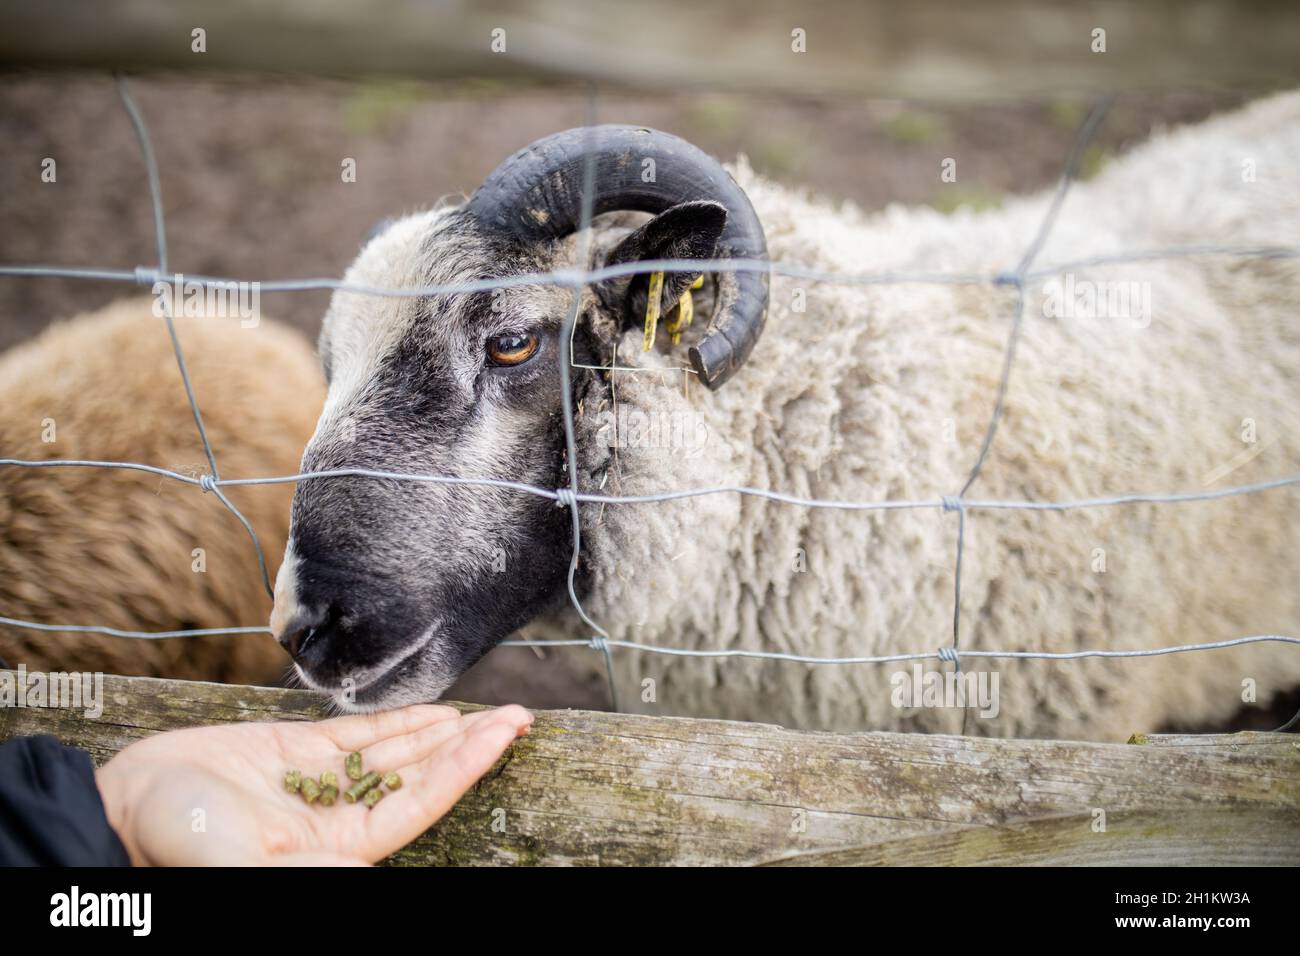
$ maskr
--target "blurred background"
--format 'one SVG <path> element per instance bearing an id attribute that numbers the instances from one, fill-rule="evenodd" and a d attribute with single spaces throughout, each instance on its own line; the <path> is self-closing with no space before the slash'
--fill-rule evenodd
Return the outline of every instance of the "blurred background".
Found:
<path id="1" fill-rule="evenodd" d="M 501 160 L 540 136 L 584 123 L 589 105 L 585 89 L 498 81 L 332 80 L 240 74 L 211 78 L 171 74 L 136 77 L 131 86 L 149 126 L 160 170 L 172 268 L 184 273 L 258 279 L 340 276 L 370 228 L 382 218 L 424 207 L 443 196 L 470 193 Z M 596 107 L 600 122 L 636 123 L 672 132 L 729 161 L 741 152 L 765 175 L 873 210 L 891 203 L 989 207 L 1008 195 L 1044 189 L 1058 178 L 1071 138 L 1092 98 L 1063 94 L 1038 101 L 965 104 L 801 95 L 597 90 Z M 109 76 L 76 73 L 9 75 L 0 89 L 0 218 L 0 261 L 127 268 L 155 262 L 152 213 L 138 144 Z M 1195 121 L 1249 99 L 1248 92 L 1139 92 L 1120 97 L 1092 149 L 1085 175 L 1159 126 Z M 55 318 L 70 316 L 136 290 L 118 283 L 9 278 L 0 284 L 0 348 L 8 347 Z M 328 291 L 266 294 L 261 308 L 314 336 L 328 301 Z M 40 188 L 35 173 L 44 157 L 58 157 L 58 188 Z M 939 183 L 939 162 L 950 155 L 960 160 L 960 183 Z M 339 165 L 345 157 L 357 160 L 357 182 L 343 183 Z"/>
<path id="2" fill-rule="evenodd" d="M 841 0 L 795 5 L 782 0 L 722 0 L 716 3 L 547 0 L 321 0 L 306 2 L 118 0 L 8 0 L 0 10 L 0 206 L 0 261 L 130 267 L 154 262 L 151 214 L 139 151 L 106 72 L 129 70 L 157 150 L 173 265 L 178 271 L 253 279 L 338 276 L 378 219 L 472 190 L 500 160 L 541 135 L 586 122 L 593 91 L 598 121 L 646 124 L 680 135 L 726 160 L 744 152 L 759 172 L 873 210 L 892 202 L 981 207 L 1051 184 L 1059 174 L 1073 129 L 1099 93 L 1122 92 L 1084 165 L 1084 175 L 1159 126 L 1193 121 L 1300 80 L 1300 5 L 1284 0 L 1148 0 L 1142 3 L 1053 0 L 987 0 L 978 4 Z M 52 318 L 94 306 L 129 289 L 84 282 L 24 279 L 0 282 L 0 348 L 26 337 Z M 262 307 L 313 335 L 328 296 L 321 292 L 271 296 Z M 39 189 L 33 173 L 46 155 L 59 157 L 59 189 Z M 960 161 L 960 183 L 941 185 L 936 170 L 945 156 Z M 357 182 L 341 182 L 342 159 L 357 161 Z"/>

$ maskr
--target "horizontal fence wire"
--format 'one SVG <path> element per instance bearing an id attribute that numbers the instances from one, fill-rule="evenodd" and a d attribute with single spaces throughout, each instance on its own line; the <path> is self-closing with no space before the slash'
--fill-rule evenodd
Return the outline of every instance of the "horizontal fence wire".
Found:
<path id="1" fill-rule="evenodd" d="M 1048 266 L 1016 272 L 958 273 L 892 272 L 828 272 L 778 260 L 741 258 L 729 259 L 648 259 L 588 269 L 576 268 L 411 287 L 380 287 L 326 278 L 282 279 L 242 279 L 183 273 L 184 282 L 195 286 L 230 289 L 255 285 L 262 294 L 323 290 L 378 297 L 415 298 L 542 286 L 577 288 L 610 280 L 659 271 L 671 273 L 698 273 L 704 265 L 709 272 L 733 273 L 760 272 L 822 283 L 846 285 L 883 285 L 916 284 L 953 285 L 1008 284 L 1056 276 L 1059 272 L 1096 266 L 1158 260 L 1206 257 L 1285 259 L 1300 258 L 1300 247 L 1197 244 L 1133 250 L 1058 262 Z M 0 276 L 69 278 L 128 283 L 146 286 L 179 278 L 155 267 L 115 270 L 49 265 L 6 265 L 0 265 Z"/>
<path id="2" fill-rule="evenodd" d="M 1066 511 L 1140 503 L 1157 504 L 1208 501 L 1272 490 L 1300 484 L 1300 474 L 1259 482 L 1210 490 L 1162 494 L 1152 493 L 1132 493 L 1049 502 L 1008 499 L 975 499 L 946 496 L 924 499 L 894 499 L 862 501 L 806 498 L 765 489 L 734 485 L 707 486 L 668 492 L 634 495 L 611 495 L 594 492 L 577 492 L 573 497 L 580 503 L 614 505 L 659 503 L 727 493 L 759 498 L 799 507 L 844 510 L 906 510 L 933 509 Z M 110 461 L 63 459 L 32 460 L 0 458 L 0 465 L 33 468 L 79 467 L 139 471 L 204 489 L 297 483 L 306 480 L 355 477 L 441 484 L 503 488 L 542 497 L 567 505 L 569 489 L 551 489 L 510 480 L 429 475 L 360 468 L 341 468 L 270 477 L 213 479 L 208 475 L 190 475 L 140 463 Z"/>
<path id="3" fill-rule="evenodd" d="M 507 639 L 500 646 L 531 647 L 584 647 L 599 650 L 610 647 L 668 656 L 703 658 L 742 658 L 822 665 L 875 664 L 927 660 L 954 661 L 954 651 L 946 646 L 935 650 L 885 655 L 831 657 L 739 649 L 715 650 L 683 649 L 596 636 L 577 639 Z M 961 650 L 955 655 L 968 658 L 1068 660 L 1092 658 L 1119 658 L 1154 657 L 1193 651 L 1218 649 L 1268 642 L 1300 645 L 1300 637 L 1266 634 L 1208 642 L 1136 650 L 1090 650 L 1063 652 Z M 53 625 L 0 616 L 0 625 L 50 632 L 91 633 L 117 637 L 148 640 L 188 637 L 251 634 L 272 635 L 272 630 L 265 626 L 255 626 L 164 631 L 134 631 L 96 625 Z"/>
<path id="4" fill-rule="evenodd" d="M 986 273 L 881 272 L 873 273 L 828 272 L 775 260 L 739 259 L 706 260 L 664 259 L 405 288 L 383 288 L 326 278 L 249 280 L 169 273 L 161 191 L 149 133 L 124 77 L 115 81 L 143 154 L 155 227 L 158 264 L 129 270 L 45 265 L 0 265 L 0 276 L 65 278 L 149 285 L 177 280 L 202 288 L 236 288 L 254 285 L 262 292 L 325 290 L 371 296 L 413 298 L 545 285 L 578 289 L 607 280 L 654 272 L 762 272 L 810 281 L 850 285 L 932 284 L 941 285 L 991 284 L 1012 289 L 1014 306 L 993 406 L 975 463 L 958 494 L 926 499 L 861 501 L 808 498 L 755 487 L 722 485 L 638 495 L 609 495 L 579 490 L 575 468 L 568 467 L 568 486 L 552 489 L 504 479 L 417 474 L 360 468 L 342 468 L 284 476 L 222 478 L 208 438 L 167 302 L 164 316 L 189 405 L 209 464 L 209 472 L 195 476 L 142 463 L 77 459 L 28 460 L 0 457 L 0 466 L 34 468 L 81 467 L 138 471 L 212 491 L 244 527 L 253 544 L 264 586 L 271 591 L 265 558 L 254 528 L 220 489 L 345 477 L 498 488 L 549 498 L 572 513 L 572 550 L 567 583 L 571 603 L 592 637 L 560 640 L 507 639 L 501 647 L 588 647 L 603 654 L 612 707 L 619 709 L 611 649 L 689 658 L 740 658 L 817 665 L 852 665 L 934 660 L 960 667 L 963 659 L 1079 660 L 1154 657 L 1269 642 L 1300 645 L 1300 636 L 1264 634 L 1149 649 L 1056 652 L 964 649 L 960 646 L 962 568 L 966 511 L 1005 510 L 1059 511 L 1138 504 L 1190 503 L 1265 492 L 1300 485 L 1300 474 L 1214 490 L 1163 493 L 1131 492 L 1060 501 L 1007 500 L 968 498 L 996 437 L 1024 322 L 1026 284 L 1065 271 L 1114 264 L 1203 257 L 1300 259 L 1300 248 L 1277 245 L 1184 245 L 1104 254 L 1033 268 L 1075 178 L 1080 161 L 1114 98 L 1106 99 L 1090 112 L 1076 135 L 1046 215 L 1019 263 L 1010 271 Z M 582 548 L 578 504 L 624 505 L 657 504 L 716 494 L 751 496 L 795 507 L 866 511 L 934 509 L 957 513 L 952 642 L 933 651 L 867 656 L 822 657 L 773 651 L 685 649 L 611 638 L 584 610 L 573 584 Z M 92 633 L 124 638 L 149 639 L 273 633 L 269 627 L 257 626 L 145 632 L 90 625 L 50 624 L 0 616 L 0 626 L 49 632 Z M 567 463 L 576 461 L 576 439 L 569 376 L 574 363 L 570 352 L 560 364 Z M 592 150 L 586 150 L 578 232 L 588 244 L 594 204 Z M 691 368 L 581 366 L 611 372 L 695 372 Z M 561 333 L 572 340 L 579 305 L 577 295 Z M 595 89 L 588 94 L 588 130 L 595 125 Z M 1300 712 L 1278 730 L 1300 724 Z M 587 262 L 586 245 L 577 260 Z"/>

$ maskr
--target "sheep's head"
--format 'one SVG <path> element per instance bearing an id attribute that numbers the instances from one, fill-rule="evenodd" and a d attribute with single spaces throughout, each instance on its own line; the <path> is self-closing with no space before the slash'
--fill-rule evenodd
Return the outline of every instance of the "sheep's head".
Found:
<path id="1" fill-rule="evenodd" d="M 563 597 L 571 550 L 571 514 L 552 500 L 510 488 L 338 476 L 300 481 L 294 500 L 290 543 L 277 581 L 272 626 L 306 684 L 333 692 L 341 705 L 366 709 L 434 699 L 486 651 Z M 600 382 L 587 366 L 609 365 L 618 336 L 643 322 L 650 280 L 643 274 L 617 277 L 582 290 L 549 282 L 406 299 L 339 291 L 325 317 L 320 346 L 329 386 L 326 406 L 303 460 L 303 471 L 359 469 L 567 487 L 569 481 L 562 411 L 561 361 L 571 343 L 561 333 L 579 295 L 570 386 L 575 409 Z M 680 139 L 644 128 L 608 126 L 562 132 L 533 144 L 497 167 L 467 204 L 399 219 L 371 237 L 345 278 L 348 285 L 396 288 L 495 282 L 512 276 L 661 259 L 767 258 L 762 229 L 745 195 L 718 163 Z M 687 353 L 698 375 L 711 389 L 721 386 L 744 361 L 761 332 L 767 302 L 767 275 L 751 272 L 714 272 L 712 285 Z M 580 237 L 581 190 L 587 153 L 594 173 L 593 229 Z M 661 309 L 666 316 L 699 274 L 669 273 L 663 283 Z M 581 445 L 575 463 L 584 489 L 593 470 Z M 652 215 L 634 227 L 623 212 Z"/>

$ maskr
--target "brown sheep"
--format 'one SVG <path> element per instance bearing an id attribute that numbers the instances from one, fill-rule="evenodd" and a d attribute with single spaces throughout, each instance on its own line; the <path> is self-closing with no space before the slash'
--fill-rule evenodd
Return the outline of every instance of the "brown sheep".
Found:
<path id="1" fill-rule="evenodd" d="M 145 631 L 266 625 L 270 610 L 251 540 L 235 518 L 214 495 L 193 486 L 138 472 L 87 467 L 30 468 L 0 465 L 0 616 L 54 624 L 86 624 Z M 53 327 L 0 357 L 0 457 L 24 459 L 87 459 L 139 462 L 197 476 L 209 470 L 164 323 L 151 312 L 153 299 L 134 297 Z M 223 478 L 295 474 L 323 401 L 324 382 L 311 345 L 295 331 L 268 321 L 245 329 L 237 318 L 175 319 L 203 419 Z M 41 632 L 0 624 L 0 657 L 10 666 L 250 683 L 273 682 L 283 677 L 288 660 L 269 634 L 142 640 L 86 633 Z M 293 484 L 222 489 L 258 531 L 272 579 L 285 548 Z"/>

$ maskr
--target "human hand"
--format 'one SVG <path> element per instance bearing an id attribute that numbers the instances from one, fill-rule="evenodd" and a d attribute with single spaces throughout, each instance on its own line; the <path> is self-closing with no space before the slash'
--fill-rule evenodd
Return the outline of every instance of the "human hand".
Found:
<path id="1" fill-rule="evenodd" d="M 353 715 L 316 722 L 296 721 L 231 724 L 163 733 L 128 746 L 95 773 L 109 820 L 136 865 L 361 865 L 378 861 L 416 838 L 445 813 L 490 768 L 514 739 L 527 733 L 533 716 L 516 705 L 464 715 L 444 705 L 418 705 L 375 714 Z M 404 783 L 371 811 L 360 804 L 311 805 L 283 788 L 284 773 L 293 767 L 313 777 L 328 769 L 338 773 L 341 791 L 350 783 L 342 771 L 345 755 L 360 750 L 366 770 L 398 771 Z"/>

